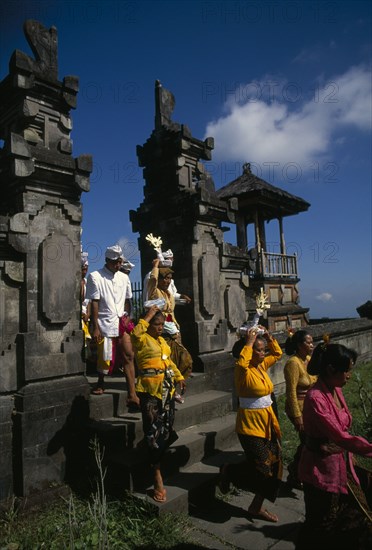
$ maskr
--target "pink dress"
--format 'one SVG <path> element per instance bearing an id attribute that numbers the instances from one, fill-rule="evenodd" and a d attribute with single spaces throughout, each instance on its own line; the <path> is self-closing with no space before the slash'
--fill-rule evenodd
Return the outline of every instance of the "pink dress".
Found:
<path id="1" fill-rule="evenodd" d="M 305 433 L 310 443 L 303 448 L 299 466 L 299 477 L 302 482 L 308 483 L 322 490 L 333 493 L 342 493 L 347 494 L 347 464 L 356 483 L 360 484 L 352 464 L 352 452 L 367 457 L 372 457 L 372 445 L 362 437 L 352 435 L 348 433 L 352 422 L 352 418 L 343 395 L 341 388 L 334 388 L 342 408 L 337 407 L 331 393 L 322 380 L 318 379 L 316 383 L 307 393 L 304 404 L 303 417 Z M 342 448 L 345 452 L 323 456 L 319 450 L 315 449 L 314 442 L 333 442 Z"/>

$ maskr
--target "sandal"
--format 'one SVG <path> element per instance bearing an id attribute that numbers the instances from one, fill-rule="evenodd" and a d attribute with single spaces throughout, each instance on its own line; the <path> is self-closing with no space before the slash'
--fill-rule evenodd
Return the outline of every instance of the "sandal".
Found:
<path id="1" fill-rule="evenodd" d="M 104 389 L 100 387 L 96 387 L 98 388 L 93 389 L 91 393 L 95 395 L 102 395 L 104 393 Z"/>
<path id="2" fill-rule="evenodd" d="M 166 502 L 166 489 L 153 489 L 152 496 L 153 499 L 157 502 L 162 502 L 160 503 Z"/>
<path id="3" fill-rule="evenodd" d="M 275 514 L 270 513 L 267 509 L 263 509 L 256 513 L 253 513 L 248 511 L 248 519 L 258 519 L 274 523 L 277 523 L 279 520 L 278 516 Z"/>
<path id="4" fill-rule="evenodd" d="M 176 393 L 175 394 L 175 401 L 180 404 L 182 404 L 186 401 L 185 400 L 180 394 Z"/>

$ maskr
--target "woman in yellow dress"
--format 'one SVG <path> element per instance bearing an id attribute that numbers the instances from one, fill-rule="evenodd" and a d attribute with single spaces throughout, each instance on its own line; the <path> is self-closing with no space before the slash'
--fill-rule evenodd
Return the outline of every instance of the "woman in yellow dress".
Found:
<path id="1" fill-rule="evenodd" d="M 285 410 L 288 417 L 299 435 L 300 443 L 297 449 L 292 462 L 288 466 L 288 473 L 287 483 L 294 488 L 302 489 L 302 485 L 298 477 L 298 466 L 304 441 L 303 409 L 304 401 L 307 391 L 313 386 L 318 378 L 309 374 L 307 370 L 307 366 L 309 362 L 314 348 L 312 336 L 305 330 L 301 329 L 295 332 L 291 332 L 285 343 L 285 351 L 287 355 L 291 356 L 286 363 L 284 369 L 284 373 L 286 385 L 286 399 Z"/>
<path id="2" fill-rule="evenodd" d="M 245 454 L 245 461 L 240 464 L 224 464 L 220 470 L 220 481 L 219 485 L 222 492 L 228 492 L 230 481 L 236 486 L 253 492 L 255 495 L 248 509 L 248 518 L 274 522 L 278 522 L 278 516 L 263 507 L 263 503 L 266 498 L 273 503 L 276 499 L 282 474 L 281 448 L 280 444 L 281 434 L 277 417 L 273 409 L 271 395 L 273 391 L 273 384 L 267 372 L 270 367 L 275 364 L 282 355 L 282 351 L 278 343 L 264 327 L 251 328 L 247 333 L 245 344 L 241 351 L 235 367 L 235 384 L 239 402 L 236 421 L 236 431 Z M 266 344 L 269 351 L 266 355 Z"/>
<path id="3" fill-rule="evenodd" d="M 142 416 L 143 428 L 146 442 L 148 446 L 154 475 L 154 482 L 153 499 L 159 502 L 166 502 L 166 493 L 161 472 L 161 460 L 166 450 L 178 437 L 173 428 L 175 409 L 175 387 L 178 382 L 182 390 L 185 386 L 184 378 L 170 357 L 171 351 L 167 343 L 161 336 L 165 320 L 164 316 L 157 306 L 152 306 L 140 320 L 131 333 L 131 339 L 135 355 L 138 371 L 136 386 L 136 392 L 139 397 Z"/>

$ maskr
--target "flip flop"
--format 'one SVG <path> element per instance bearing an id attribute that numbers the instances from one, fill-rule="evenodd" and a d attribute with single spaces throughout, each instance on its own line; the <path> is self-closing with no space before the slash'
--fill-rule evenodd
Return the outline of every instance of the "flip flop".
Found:
<path id="1" fill-rule="evenodd" d="M 166 502 L 166 490 L 164 489 L 160 490 L 156 489 L 153 489 L 152 497 L 156 502 L 160 502 L 161 503 Z"/>
<path id="2" fill-rule="evenodd" d="M 185 400 L 180 394 L 176 393 L 175 394 L 175 401 L 180 404 L 182 404 L 186 401 Z"/>
<path id="3" fill-rule="evenodd" d="M 257 513 L 253 513 L 248 511 L 248 519 L 257 519 L 274 523 L 277 523 L 279 520 L 278 516 L 269 512 L 267 509 L 262 509 L 264 510 L 261 510 Z"/>
<path id="4" fill-rule="evenodd" d="M 95 395 L 102 395 L 104 393 L 104 389 L 99 387 L 98 387 L 94 389 L 93 389 L 91 393 Z"/>

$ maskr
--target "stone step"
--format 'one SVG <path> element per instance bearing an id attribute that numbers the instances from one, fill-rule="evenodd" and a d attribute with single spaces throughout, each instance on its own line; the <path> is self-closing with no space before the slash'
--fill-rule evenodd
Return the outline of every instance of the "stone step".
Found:
<path id="1" fill-rule="evenodd" d="M 199 394 L 187 395 L 183 404 L 176 404 L 176 429 L 181 430 L 189 426 L 197 424 L 211 419 L 215 417 L 220 417 L 232 410 L 232 398 L 231 393 L 214 390 L 210 390 Z M 129 413 L 126 406 L 126 392 L 118 389 L 107 389 L 104 394 L 99 396 L 90 395 L 90 418 L 94 420 L 110 419 L 116 417 L 123 419 L 127 422 L 136 421 L 141 417 L 140 413 Z"/>
<path id="2" fill-rule="evenodd" d="M 105 393 L 99 396 L 93 395 L 90 396 L 90 407 L 91 417 L 95 419 L 99 419 L 122 415 L 128 413 L 127 402 L 127 391 L 125 377 L 107 377 L 105 381 Z M 203 393 L 210 388 L 209 376 L 203 373 L 197 373 L 187 380 L 187 386 L 185 398 L 195 395 Z M 86 376 L 93 390 L 95 386 L 97 378 L 93 376 Z"/>
<path id="3" fill-rule="evenodd" d="M 197 506 L 210 502 L 219 495 L 219 490 L 217 486 L 220 466 L 226 462 L 230 463 L 244 461 L 244 453 L 235 435 L 235 442 L 230 445 L 227 449 L 220 449 L 219 451 L 205 457 L 200 461 L 180 469 L 180 471 L 163 479 L 167 494 L 167 500 L 163 503 L 158 503 L 151 498 L 152 490 L 151 483 L 147 488 L 135 490 L 134 495 L 141 499 L 144 499 L 153 506 L 155 510 L 158 514 L 167 513 L 181 513 L 188 514 L 190 507 Z"/>
<path id="4" fill-rule="evenodd" d="M 172 446 L 170 450 L 175 449 L 176 452 L 179 448 L 187 448 L 189 452 L 188 460 L 182 465 L 180 465 L 181 469 L 201 460 L 206 457 L 213 455 L 220 451 L 228 448 L 232 445 L 236 444 L 235 424 L 236 416 L 235 412 L 230 412 L 221 417 L 214 418 L 203 423 L 188 427 L 179 432 L 179 438 Z"/>
<path id="5" fill-rule="evenodd" d="M 98 396 L 91 394 L 90 397 L 90 417 L 95 420 L 99 420 L 113 417 L 117 417 L 128 412 L 127 403 L 127 392 L 124 388 L 124 384 L 121 386 L 117 383 L 114 387 L 106 387 L 104 394 Z"/>
<path id="6" fill-rule="evenodd" d="M 224 427 L 225 418 L 228 418 L 232 410 L 231 405 L 231 397 L 230 393 L 211 390 L 199 395 L 190 396 L 186 399 L 184 404 L 177 404 L 176 408 L 174 428 L 178 433 L 182 431 L 192 437 L 193 432 L 199 425 L 209 422 L 213 423 L 215 419 Z M 143 437 L 141 412 L 121 414 L 120 416 L 103 417 L 96 412 L 102 412 L 103 407 L 90 408 L 90 415 L 92 428 L 99 436 L 102 444 L 108 447 L 112 440 L 114 449 L 127 450 L 134 449 Z M 92 396 L 95 403 L 99 400 L 106 401 L 111 398 L 109 394 L 101 396 Z M 209 435 L 209 441 L 211 441 L 211 435 Z"/>
<path id="7" fill-rule="evenodd" d="M 210 420 L 201 424 L 177 431 L 178 438 L 167 451 L 162 462 L 162 470 L 164 479 L 182 469 L 217 453 L 222 449 L 228 448 L 237 443 L 236 435 L 234 431 L 235 423 L 235 413 L 227 413 L 223 417 Z M 106 458 L 111 470 L 121 474 L 125 487 L 130 489 L 143 488 L 152 483 L 152 476 L 149 466 L 146 443 L 142 439 L 137 447 L 123 452 L 119 450 L 114 451 Z"/>
<path id="8" fill-rule="evenodd" d="M 184 404 L 176 404 L 175 429 L 179 437 L 167 451 L 162 462 L 162 471 L 165 482 L 169 482 L 168 500 L 161 510 L 172 507 L 179 512 L 188 510 L 190 496 L 198 491 L 198 478 L 201 483 L 201 490 L 211 476 L 192 476 L 192 483 L 186 484 L 187 474 L 195 464 L 205 464 L 237 442 L 235 431 L 235 414 L 233 410 L 233 400 L 231 392 L 209 389 L 189 391 L 194 383 L 207 388 L 210 383 L 207 376 L 199 372 L 189 381 Z M 103 465 L 106 470 L 105 483 L 110 494 L 121 496 L 124 490 L 138 491 L 145 495 L 146 489 L 152 486 L 152 473 L 149 463 L 146 444 L 143 439 L 141 412 L 129 413 L 126 406 L 126 393 L 124 380 L 119 378 L 107 381 L 104 395 L 98 396 L 90 395 L 90 416 L 94 432 L 105 449 Z M 213 470 L 213 479 L 217 475 Z M 95 383 L 95 377 L 90 382 Z"/>
<path id="9" fill-rule="evenodd" d="M 143 489 L 152 484 L 152 474 L 149 464 L 146 444 L 143 439 L 142 422 L 139 417 L 129 422 L 125 419 L 119 418 L 113 418 L 100 421 L 94 423 L 101 446 L 105 447 L 104 456 L 104 465 L 107 470 L 106 481 L 109 493 L 120 495 L 123 490 L 132 490 Z M 200 461 L 204 460 L 236 444 L 235 423 L 235 413 L 229 411 L 216 418 L 212 418 L 196 425 L 186 427 L 179 430 L 177 426 L 177 412 L 175 426 L 178 438 L 167 451 L 162 462 L 162 472 L 165 479 Z"/>
<path id="10" fill-rule="evenodd" d="M 99 396 L 91 395 L 91 398 L 93 409 L 97 407 L 99 408 L 103 406 L 105 413 L 107 413 L 106 407 L 111 407 L 111 404 L 105 404 L 104 397 L 108 394 L 112 395 L 114 413 L 106 414 L 106 416 L 115 416 L 127 412 L 126 398 L 127 400 L 127 388 L 125 378 L 124 376 L 107 376 L 105 379 L 105 395 Z M 194 373 L 186 382 L 186 390 L 185 397 L 202 393 L 210 389 L 217 389 L 213 384 L 213 380 L 209 374 L 203 373 Z M 87 377 L 92 389 L 95 387 L 97 381 L 97 377 L 89 374 Z"/>
<path id="11" fill-rule="evenodd" d="M 194 426 L 215 418 L 221 418 L 226 414 L 232 411 L 232 398 L 230 393 L 216 390 L 211 390 L 195 395 L 187 396 L 183 404 L 176 404 L 175 430 L 182 430 L 190 426 Z"/>
<path id="12" fill-rule="evenodd" d="M 121 417 L 115 417 L 98 420 L 90 420 L 90 427 L 91 439 L 97 436 L 99 440 L 101 447 L 105 449 L 105 453 L 106 455 L 118 452 L 122 453 L 132 449 L 137 445 L 138 441 L 141 437 L 142 425 L 141 414 L 131 415 L 131 418 Z"/>

